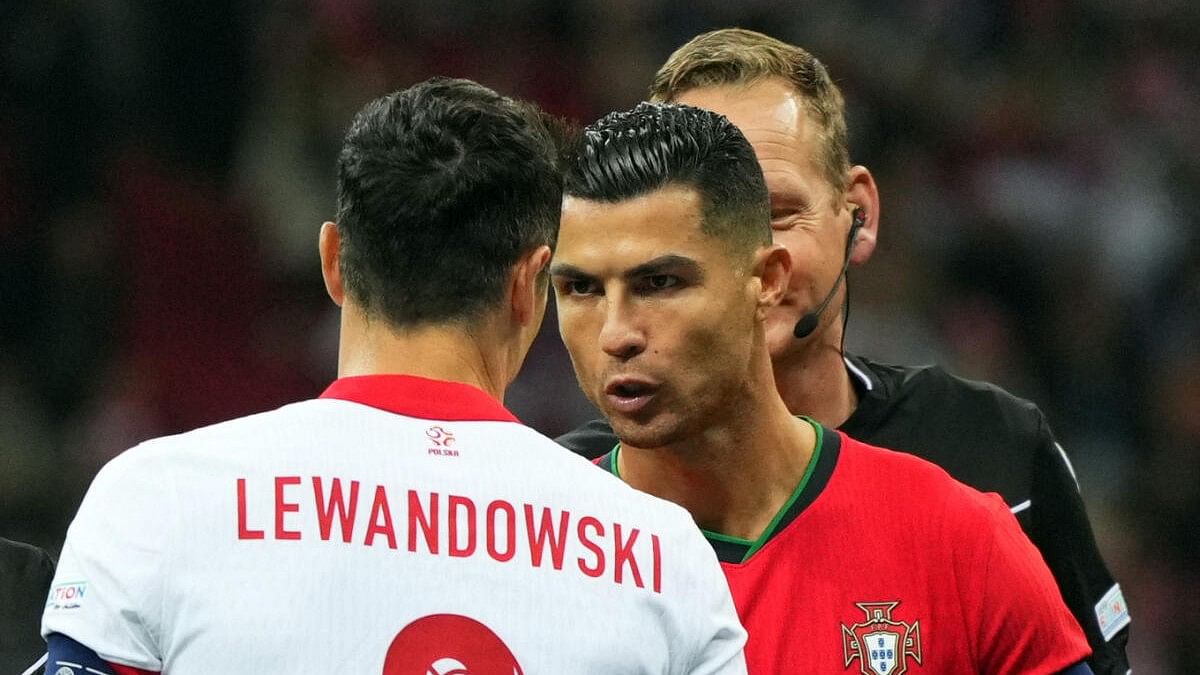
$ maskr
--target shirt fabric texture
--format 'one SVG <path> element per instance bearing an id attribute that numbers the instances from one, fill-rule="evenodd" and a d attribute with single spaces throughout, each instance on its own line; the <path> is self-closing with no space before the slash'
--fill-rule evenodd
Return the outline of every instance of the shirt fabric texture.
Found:
<path id="1" fill-rule="evenodd" d="M 936 366 L 909 367 L 880 364 L 862 357 L 846 355 L 846 365 L 859 398 L 859 405 L 839 430 L 864 443 L 915 455 L 942 467 L 954 478 L 982 492 L 999 493 L 1049 568 L 1067 606 L 1085 632 L 1094 653 L 1088 662 L 1097 675 L 1126 675 L 1130 667 L 1125 653 L 1130 613 L 1098 550 L 1069 461 L 1038 407 L 991 384 L 959 378 Z M 590 459 L 611 451 L 618 441 L 604 420 L 594 420 L 557 439 L 562 445 Z"/>
<path id="2" fill-rule="evenodd" d="M 142 444 L 115 458 L 97 475 L 70 529 L 43 621 L 42 634 L 63 634 L 113 664 L 151 672 L 190 673 L 526 673 L 745 673 L 741 649 L 745 638 L 714 554 L 683 508 L 635 491 L 525 426 L 483 392 L 465 385 L 397 375 L 343 378 L 317 399 Z"/>

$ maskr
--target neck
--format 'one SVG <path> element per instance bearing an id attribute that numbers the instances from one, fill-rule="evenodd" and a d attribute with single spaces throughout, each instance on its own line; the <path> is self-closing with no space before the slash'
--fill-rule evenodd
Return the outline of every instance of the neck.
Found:
<path id="1" fill-rule="evenodd" d="M 725 411 L 723 423 L 710 426 L 699 434 L 665 447 L 645 449 L 623 445 L 618 456 L 618 472 L 632 486 L 683 506 L 702 528 L 730 536 L 753 540 L 761 535 L 793 493 L 806 470 L 815 448 L 815 433 L 809 424 L 792 416 L 771 389 L 768 380 L 766 385 L 746 390 L 743 404 Z"/>
<path id="2" fill-rule="evenodd" d="M 401 330 L 394 328 L 379 318 L 366 319 L 359 311 L 346 307 L 342 311 L 338 377 L 380 374 L 405 374 L 472 385 L 501 401 L 515 371 L 509 368 L 505 352 L 485 347 L 486 342 L 455 325 L 431 325 Z"/>
<path id="3" fill-rule="evenodd" d="M 813 343 L 796 345 L 794 350 L 773 360 L 775 384 L 788 410 L 795 414 L 806 415 L 831 428 L 841 427 L 858 406 L 858 396 L 846 368 L 841 350 L 841 321 L 837 318 L 824 334 L 815 337 Z"/>

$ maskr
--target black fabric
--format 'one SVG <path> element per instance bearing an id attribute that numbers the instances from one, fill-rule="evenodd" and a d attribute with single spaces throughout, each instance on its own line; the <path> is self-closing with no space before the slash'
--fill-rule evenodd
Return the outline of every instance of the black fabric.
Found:
<path id="1" fill-rule="evenodd" d="M 855 373 L 850 375 L 859 396 L 859 405 L 840 430 L 868 444 L 911 453 L 941 466 L 956 479 L 979 490 L 999 493 L 1012 508 L 1030 502 L 1015 517 L 1047 562 L 1072 613 L 1081 624 L 1095 654 L 1088 662 L 1097 675 L 1125 675 L 1129 668 L 1125 650 L 1128 639 L 1128 626 L 1105 642 L 1095 614 L 1095 605 L 1115 583 L 1100 555 L 1078 489 L 1043 413 L 1033 403 L 1016 397 L 994 385 L 955 377 L 938 366 L 909 367 L 880 364 L 861 357 L 847 356 L 849 362 L 870 380 L 870 388 Z M 560 437 L 557 442 L 584 456 L 597 457 L 611 450 L 616 440 L 607 424 L 598 419 Z"/>
<path id="2" fill-rule="evenodd" d="M 46 645 L 40 636 L 41 617 L 54 572 L 54 563 L 48 554 L 36 547 L 0 538 L 0 673 L 21 673 L 36 662 L 46 651 Z"/>
<path id="3" fill-rule="evenodd" d="M 597 419 L 588 422 L 581 426 L 557 438 L 557 442 L 570 450 L 591 460 L 596 460 L 612 450 L 617 442 L 617 439 L 608 423 L 602 419 Z"/>

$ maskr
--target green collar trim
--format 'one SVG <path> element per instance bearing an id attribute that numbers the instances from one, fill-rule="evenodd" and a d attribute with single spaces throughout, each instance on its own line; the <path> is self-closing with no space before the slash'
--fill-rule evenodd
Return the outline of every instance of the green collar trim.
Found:
<path id="1" fill-rule="evenodd" d="M 785 504 L 780 508 L 763 532 L 754 540 L 745 539 L 703 529 L 703 534 L 707 539 L 749 547 L 740 561 L 744 563 L 770 540 L 779 524 L 805 490 L 818 464 L 824 440 L 824 427 L 808 416 L 797 416 L 814 428 L 816 438 L 812 456 L 800 481 Z M 619 456 L 621 445 L 619 441 L 612 449 L 610 470 L 613 475 L 620 478 L 619 465 Z"/>
<path id="2" fill-rule="evenodd" d="M 816 437 L 812 456 L 800 481 L 785 504 L 779 509 L 770 523 L 748 549 L 742 560 L 743 564 L 766 543 L 774 534 L 779 523 L 790 510 L 800 496 L 805 490 L 818 463 L 823 442 L 823 427 L 812 419 L 805 416 L 800 417 L 813 427 Z"/>
<path id="3" fill-rule="evenodd" d="M 618 466 L 619 454 L 621 447 L 621 443 L 617 442 L 611 451 L 610 468 L 611 473 L 618 478 L 621 478 Z"/>

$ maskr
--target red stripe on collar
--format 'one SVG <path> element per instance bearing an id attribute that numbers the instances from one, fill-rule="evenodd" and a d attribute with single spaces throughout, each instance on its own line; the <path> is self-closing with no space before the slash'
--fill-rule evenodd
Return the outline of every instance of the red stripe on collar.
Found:
<path id="1" fill-rule="evenodd" d="M 403 375 L 388 374 L 346 377 L 336 380 L 321 394 L 320 398 L 339 399 L 358 403 L 390 412 L 424 419 L 450 421 L 492 421 L 519 422 L 517 418 L 500 403 L 482 390 L 467 384 Z"/>

